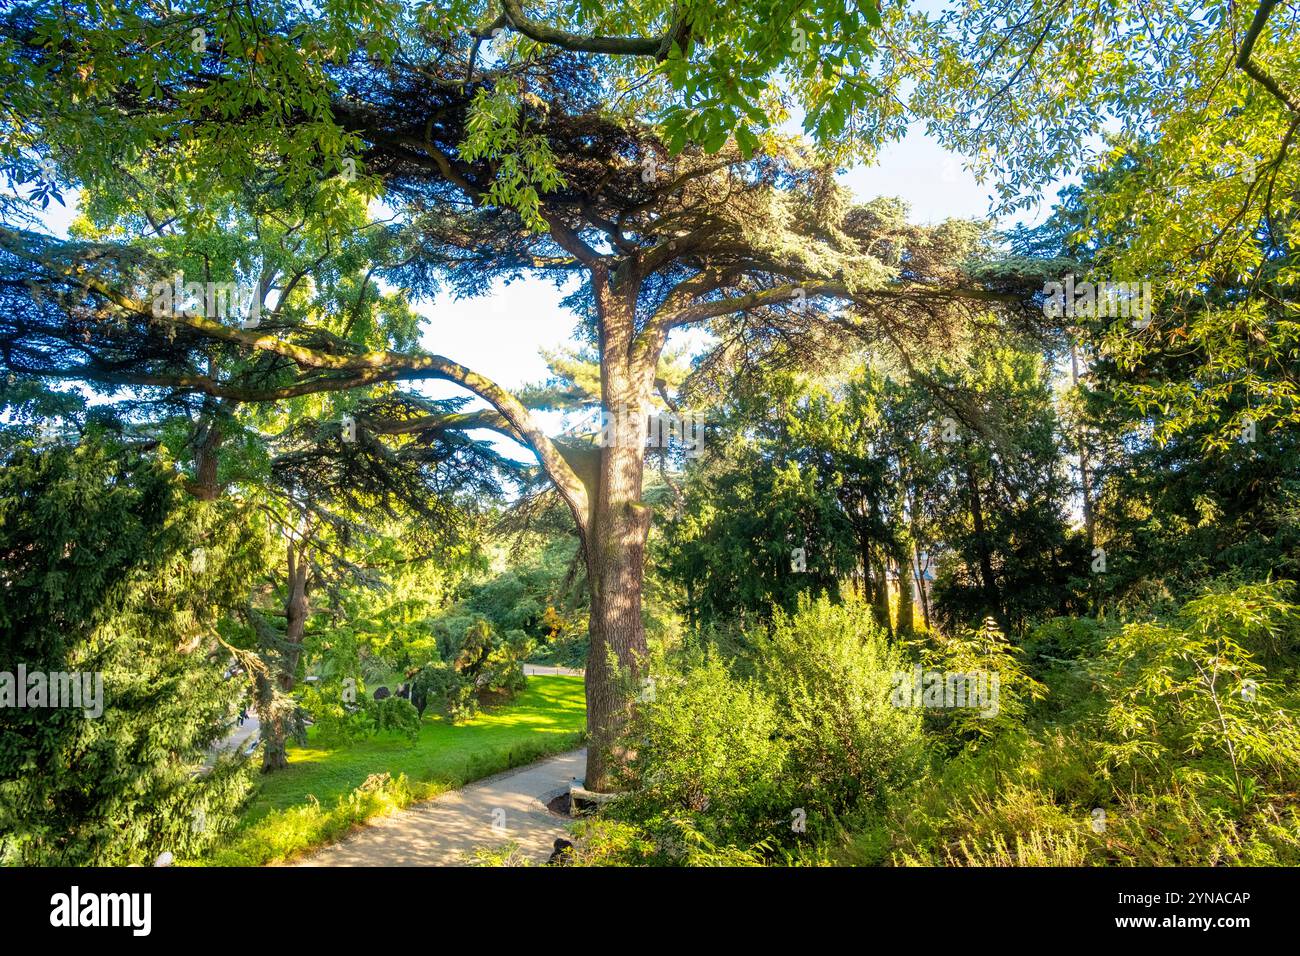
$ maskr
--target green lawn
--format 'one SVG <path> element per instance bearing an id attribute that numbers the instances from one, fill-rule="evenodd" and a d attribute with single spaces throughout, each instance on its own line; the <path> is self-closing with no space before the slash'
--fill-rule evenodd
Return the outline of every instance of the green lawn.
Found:
<path id="1" fill-rule="evenodd" d="M 307 747 L 290 747 L 288 768 L 261 780 L 260 791 L 249 805 L 240 828 L 226 845 L 197 863 L 212 865 L 258 865 L 285 861 L 315 847 L 338 840 L 357 823 L 489 775 L 579 746 L 585 723 L 583 678 L 562 676 L 532 676 L 519 696 L 508 705 L 481 713 L 472 720 L 455 726 L 440 718 L 427 717 L 415 744 L 388 734 L 349 745 L 319 740 L 312 729 Z M 391 778 L 364 786 L 372 774 L 386 774 Z"/>

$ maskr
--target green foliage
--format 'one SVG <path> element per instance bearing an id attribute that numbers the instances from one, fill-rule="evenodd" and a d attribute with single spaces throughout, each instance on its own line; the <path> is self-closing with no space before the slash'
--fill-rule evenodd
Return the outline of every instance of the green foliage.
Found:
<path id="1" fill-rule="evenodd" d="M 976 624 L 990 613 L 1018 632 L 1037 616 L 1077 609 L 1088 564 L 1084 537 L 1070 529 L 1067 516 L 1071 490 L 1062 460 L 1068 444 L 1055 407 L 1047 361 L 1024 346 L 975 341 L 970 348 L 906 378 L 869 365 L 813 380 L 781 372 L 738 384 L 727 395 L 724 426 L 708 460 L 688 473 L 684 498 L 670 514 L 657 554 L 695 624 L 761 617 L 772 603 L 793 612 L 798 595 L 825 591 L 834 596 L 850 577 L 873 602 L 878 623 L 911 632 L 926 609 L 914 607 L 907 622 L 889 620 L 886 577 L 911 583 L 919 550 L 938 565 L 930 624 Z M 804 548 L 806 571 L 792 569 L 792 548 Z"/>
<path id="2" fill-rule="evenodd" d="M 1300 809 L 1295 800 L 1300 764 L 1300 698 L 1294 693 L 1296 613 L 1290 582 L 1212 587 L 1164 618 L 1119 623 L 1059 617 L 1034 629 L 1024 650 L 1006 641 L 995 623 L 918 643 L 924 667 L 956 671 L 995 670 L 1001 675 L 999 713 L 991 720 L 975 714 L 926 709 L 924 746 L 917 712 L 890 706 L 891 674 L 909 663 L 879 632 L 866 608 L 803 601 L 793 617 L 777 611 L 771 628 L 727 643 L 740 656 L 728 664 L 717 649 L 673 654 L 656 674 L 652 697 L 640 701 L 627 742 L 634 755 L 628 793 L 581 828 L 569 865 L 748 865 L 771 862 L 986 866 L 1171 865 L 1293 865 L 1300 860 Z M 781 812 L 805 808 L 810 839 L 795 838 Z M 1060 691 L 1073 698 L 1065 706 L 1047 707 Z M 1267 653 L 1272 672 L 1256 660 Z"/>
<path id="3" fill-rule="evenodd" d="M 567 514 L 543 513 L 544 530 L 510 537 L 489 549 L 492 554 L 491 568 L 464 581 L 455 604 L 442 613 L 448 627 L 459 628 L 475 618 L 485 618 L 497 633 L 521 632 L 536 643 L 533 661 L 581 667 L 586 661 L 587 617 L 583 587 L 585 575 Z"/>
<path id="4" fill-rule="evenodd" d="M 778 123 L 787 103 L 796 104 L 803 115 L 803 128 L 830 148 L 865 149 L 872 141 L 858 120 L 865 110 L 890 117 L 892 104 L 880 94 L 869 75 L 877 52 L 876 36 L 882 24 L 882 10 L 874 0 L 859 5 L 840 1 L 776 5 L 765 0 L 745 0 L 725 7 L 704 3 L 687 4 L 682 14 L 690 27 L 690 41 L 685 48 L 674 42 L 660 71 L 683 101 L 670 100 L 662 122 L 674 150 L 691 141 L 714 153 L 732 136 L 747 153 L 754 151 L 758 135 Z M 784 98 L 776 96 L 779 89 L 787 91 Z"/>
<path id="5" fill-rule="evenodd" d="M 521 631 L 511 631 L 503 635 L 494 630 L 490 622 L 483 618 L 445 617 L 434 625 L 443 659 L 453 668 L 459 680 L 463 681 L 475 695 L 498 695 L 509 697 L 523 688 L 525 681 L 522 666 L 534 648 L 532 640 Z"/>
<path id="6" fill-rule="evenodd" d="M 364 560 L 378 571 L 374 576 L 344 581 L 330 591 L 330 613 L 309 630 L 304 643 L 307 652 L 317 663 L 315 672 L 324 677 L 364 677 L 367 683 L 379 684 L 440 657 L 433 621 L 445 612 L 452 590 L 466 572 L 470 557 L 458 548 L 443 548 L 437 556 L 424 555 L 397 536 L 405 525 L 397 524 L 364 552 Z"/>
<path id="7" fill-rule="evenodd" d="M 663 537 L 655 548 L 664 574 L 677 584 L 683 609 L 694 624 L 747 623 L 767 617 L 773 604 L 792 612 L 801 594 L 827 591 L 834 596 L 859 559 L 859 531 L 881 531 L 880 513 L 861 514 L 866 494 L 881 499 L 879 468 L 865 459 L 870 424 L 861 403 L 837 399 L 830 390 L 789 375 L 777 375 L 755 390 L 739 390 L 724 411 L 728 419 L 707 459 L 687 472 L 684 497 L 668 515 Z M 804 549 L 804 571 L 795 570 L 792 554 L 795 548 Z"/>
<path id="8" fill-rule="evenodd" d="M 796 778 L 801 803 L 811 819 L 828 818 L 867 801 L 885 801 L 889 793 L 919 773 L 922 759 L 922 735 L 917 714 L 895 706 L 892 697 L 896 673 L 907 669 L 907 661 L 871 617 L 868 607 L 853 603 L 835 605 L 823 596 L 815 601 L 802 597 L 794 614 L 777 611 L 769 628 L 755 636 L 751 667 L 766 690 L 773 695 L 781 718 L 779 733 L 791 747 L 787 772 Z"/>
<path id="9" fill-rule="evenodd" d="M 1294 577 L 1300 524 L 1296 519 L 1298 446 L 1296 429 L 1290 426 L 1295 374 L 1295 290 L 1284 274 L 1293 268 L 1285 235 L 1295 214 L 1275 208 L 1269 230 L 1249 218 L 1263 191 L 1234 173 L 1215 177 L 1214 204 L 1233 199 L 1233 239 L 1220 233 L 1213 217 L 1223 209 L 1177 199 L 1176 228 L 1166 214 L 1153 216 L 1149 187 L 1139 186 L 1160 146 L 1098 167 L 1079 188 L 1064 190 L 1052 220 L 1025 241 L 1074 262 L 1060 269 L 1110 278 L 1141 278 L 1151 283 L 1157 300 L 1153 321 L 1143 329 L 1112 318 L 1079 318 L 1070 330 L 1088 370 L 1072 402 L 1078 440 L 1095 462 L 1093 497 L 1099 544 L 1107 549 L 1108 572 L 1091 583 L 1112 607 L 1140 606 L 1160 597 L 1176 604 L 1196 592 L 1206 579 L 1234 572 L 1251 581 L 1273 572 Z M 1219 237 L 1182 255 L 1142 262 L 1147 216 L 1164 243 L 1172 228 L 1185 229 L 1194 221 Z M 1198 132 L 1235 140 L 1245 131 L 1222 127 L 1219 120 Z M 1170 287 L 1185 282 L 1189 271 L 1195 275 L 1195 292 Z M 1210 264 L 1223 254 L 1240 260 L 1228 266 Z M 1136 233 L 1130 213 L 1139 211 L 1144 224 Z M 1207 147 L 1204 156 L 1223 156 L 1218 147 Z"/>
<path id="10" fill-rule="evenodd" d="M 976 624 L 990 614 L 1018 632 L 1037 616 L 1079 609 L 1079 582 L 1089 570 L 1084 537 L 1069 527 L 1067 512 L 1071 490 L 1063 460 L 1068 446 L 1053 399 L 1049 366 L 1041 355 L 1013 345 L 991 344 L 960 362 L 942 362 L 933 373 L 943 392 L 958 399 L 962 413 L 954 442 L 937 435 L 935 474 L 925 489 L 933 537 L 944 544 L 933 595 L 938 617 L 951 625 Z M 930 405 L 931 421 L 954 420 L 941 401 Z"/>
<path id="11" fill-rule="evenodd" d="M 987 680 L 994 701 L 978 709 L 961 707 L 925 708 L 926 728 L 955 747 L 977 745 L 999 734 L 1014 730 L 1023 726 L 1028 705 L 1047 696 L 1047 688 L 1033 677 L 1022 663 L 1023 650 L 1007 640 L 994 619 L 988 617 L 978 629 L 960 627 L 950 636 L 934 636 L 920 644 L 921 665 L 924 670 L 949 674 L 976 675 Z"/>
<path id="12" fill-rule="evenodd" d="M 628 769 L 631 793 L 620 801 L 617 811 L 631 815 L 659 837 L 668 858 L 677 857 L 682 847 L 674 842 L 676 820 L 690 818 L 715 841 L 738 842 L 782 826 L 792 807 L 786 800 L 791 781 L 787 775 L 788 745 L 781 735 L 780 717 L 772 697 L 754 681 L 734 678 L 716 654 L 706 653 L 684 662 L 677 672 L 654 677 L 653 699 L 641 702 L 627 736 L 635 755 Z"/>
<path id="13" fill-rule="evenodd" d="M 518 82 L 507 78 L 490 89 L 479 90 L 472 103 L 461 153 L 468 160 L 487 158 L 496 161 L 496 175 L 486 196 L 493 204 L 516 210 L 528 226 L 539 231 L 547 226 L 540 213 L 539 194 L 553 191 L 568 185 L 556 166 L 554 156 L 544 135 L 530 129 Z"/>
<path id="14" fill-rule="evenodd" d="M 1295 865 L 1300 859 L 1300 809 L 1295 799 L 1300 763 L 1300 700 L 1291 688 L 1297 663 L 1293 652 L 1266 671 L 1247 648 L 1287 647 L 1294 634 L 1296 607 L 1289 582 L 1210 589 L 1166 617 L 1113 626 L 1059 620 L 1039 629 L 1038 646 L 1060 648 L 1089 674 L 1093 706 L 1069 708 L 935 761 L 928 776 L 879 810 L 872 808 L 844 825 L 835 851 L 841 862 L 916 865 Z M 1072 671 L 1056 668 L 1044 672 L 1054 682 Z M 1069 679 L 1069 693 L 1079 693 L 1076 680 Z"/>
<path id="15" fill-rule="evenodd" d="M 394 387 L 437 366 L 421 345 L 415 298 L 475 291 L 534 272 L 566 281 L 582 259 L 604 262 L 570 299 L 593 346 L 617 330 L 602 293 L 634 288 L 632 326 L 753 300 L 705 361 L 658 363 L 663 383 L 716 406 L 709 454 L 643 495 L 659 512 L 646 608 L 658 695 L 634 705 L 627 798 L 589 828 L 576 862 L 815 862 L 838 825 L 847 859 L 911 864 L 1300 863 L 1296 671 L 1300 615 L 1288 579 L 1300 572 L 1300 365 L 1295 10 L 1251 4 L 1111 1 L 1065 9 L 1048 0 L 919 8 L 835 0 L 531 4 L 529 10 L 473 0 L 208 3 L 10 3 L 0 14 L 0 167 L 14 189 L 0 196 L 6 377 L 0 384 L 0 666 L 102 672 L 111 706 L 97 719 L 70 712 L 0 712 L 0 861 L 140 863 L 162 848 L 194 856 L 225 828 L 248 783 L 234 759 L 193 777 L 236 702 L 222 644 L 262 655 L 264 688 L 320 678 L 272 698 L 280 713 L 312 712 L 316 736 L 358 756 L 319 806 L 298 801 L 244 834 L 232 860 L 278 859 L 425 792 L 398 771 L 434 729 L 469 730 L 481 705 L 526 691 L 520 663 L 538 650 L 568 664 L 586 657 L 582 566 L 565 514 L 527 542 L 533 553 L 469 582 L 471 513 L 496 492 L 498 457 L 454 428 L 418 423 L 462 410 Z M 909 227 L 901 201 L 856 204 L 834 176 L 916 120 L 994 179 L 1002 211 L 1026 206 L 1063 173 L 1083 173 L 1043 228 L 1015 230 L 1003 250 L 980 223 Z M 256 344 L 230 327 L 164 322 L 128 301 L 173 271 L 226 282 L 270 278 L 280 295 Z M 988 312 L 1065 273 L 1155 286 L 1154 320 L 995 324 Z M 924 553 L 938 574 L 922 595 L 921 667 L 999 676 L 997 714 L 892 707 L 888 690 L 917 624 L 906 585 Z M 612 382 L 588 352 L 556 359 L 557 380 L 525 394 L 530 408 L 592 406 Z M 67 245 L 11 229 L 75 183 L 82 203 Z M 802 277 L 844 284 L 847 308 L 794 312 L 781 287 Z M 298 536 L 296 592 L 266 561 L 267 516 L 286 537 Z M 343 680 L 411 680 L 414 700 L 344 700 Z M 112 405 L 43 384 L 81 378 Z M 99 268 L 71 301 L 68 264 Z M 817 143 L 808 149 L 779 134 L 796 117 Z M 386 187 L 394 220 L 372 223 L 368 211 Z M 844 344 L 885 339 L 888 355 L 865 356 Z M 1058 388 L 1066 353 L 1079 360 L 1072 391 Z M 361 441 L 341 438 L 342 414 L 361 420 Z M 1106 551 L 1106 573 L 1087 573 L 1094 546 Z M 808 814 L 809 840 L 789 825 L 794 811 Z M 682 651 L 674 602 L 693 634 Z"/>
<path id="16" fill-rule="evenodd" d="M 1217 790 L 1232 794 L 1242 810 L 1267 789 L 1289 788 L 1300 765 L 1300 721 L 1278 705 L 1277 691 L 1266 679 L 1267 672 L 1247 647 L 1276 649 L 1295 640 L 1300 609 L 1287 601 L 1293 585 L 1279 582 L 1205 595 L 1187 603 L 1174 620 L 1129 623 L 1108 640 L 1099 662 L 1099 681 L 1111 705 L 1105 716 L 1106 736 L 1101 746 L 1109 771 L 1157 786 L 1188 785 L 1211 794 Z"/>
<path id="17" fill-rule="evenodd" d="M 216 644 L 215 627 L 224 609 L 235 606 L 265 559 L 258 521 L 232 503 L 202 503 L 187 499 L 171 467 L 116 444 L 89 440 L 75 446 L 59 445 L 37 452 L 23 442 L 5 451 L 0 476 L 0 553 L 3 557 L 6 598 L 0 609 L 0 671 L 88 672 L 102 675 L 102 714 L 86 717 L 84 710 L 0 708 L 0 857 L 13 864 L 146 864 L 166 849 L 178 855 L 202 851 L 228 830 L 250 787 L 245 765 L 228 757 L 197 777 L 210 745 L 224 734 L 236 702 L 237 684 L 222 679 L 226 656 Z"/>
<path id="18" fill-rule="evenodd" d="M 1104 622 L 1094 618 L 1072 617 L 1055 617 L 1038 624 L 1025 638 L 1020 645 L 1030 660 L 1040 668 L 1046 668 L 1055 663 L 1064 663 L 1097 656 L 1103 646 L 1106 629 Z"/>
<path id="19" fill-rule="evenodd" d="M 489 74 L 490 83 L 466 84 L 471 106 L 461 156 L 491 158 L 498 170 L 489 188 L 493 201 L 539 223 L 536 197 L 563 184 L 551 161 L 547 139 L 529 129 L 528 114 L 544 108 L 520 82 L 541 63 L 555 66 L 560 50 L 583 51 L 590 36 L 627 37 L 597 60 L 578 52 L 562 54 L 582 68 L 581 82 L 600 86 L 621 115 L 661 120 L 674 153 L 695 143 L 713 154 L 734 140 L 748 158 L 798 109 L 808 130 L 836 156 L 861 155 L 901 122 L 901 104 L 880 95 L 869 76 L 879 54 L 874 41 L 883 19 L 875 3 L 817 0 L 794 3 L 752 0 L 724 9 L 709 3 L 640 2 L 613 7 L 588 1 L 516 14 L 522 22 L 496 36 L 477 35 L 501 14 L 496 5 L 449 0 L 412 6 L 395 0 L 330 0 L 309 9 L 281 0 L 260 0 L 229 10 L 204 3 L 184 3 L 181 16 L 162 15 L 147 3 L 119 2 L 108 17 L 94 1 L 21 11 L 2 48 L 11 64 L 0 75 L 18 116 L 61 115 L 57 143 L 49 143 L 52 123 L 15 124 L 0 141 L 1 155 L 37 203 L 62 196 L 41 174 L 41 161 L 54 153 L 67 179 L 97 185 L 123 180 L 122 170 L 139 164 L 155 143 L 175 136 L 186 154 L 188 171 L 168 173 L 167 186 L 188 175 L 212 189 L 260 180 L 265 169 L 274 170 L 276 186 L 290 192 L 320 186 L 325 202 L 351 190 L 367 195 L 378 186 L 377 177 L 345 165 L 363 153 L 358 138 L 331 108 L 377 65 L 391 65 L 399 49 L 431 76 L 465 77 L 467 69 Z M 113 92 L 126 88 L 150 102 L 166 97 L 168 109 L 129 115 L 111 108 Z M 879 123 L 862 123 L 856 115 L 869 108 L 881 114 Z M 201 206 L 187 212 L 186 221 L 201 221 L 209 212 Z M 57 59 L 33 55 L 48 48 L 66 51 Z"/>
<path id="20" fill-rule="evenodd" d="M 405 738 L 414 744 L 420 733 L 420 715 L 410 701 L 395 695 L 373 703 L 376 713 L 376 723 L 379 730 L 393 732 Z"/>
<path id="21" fill-rule="evenodd" d="M 325 738 L 351 743 L 366 739 L 379 730 L 375 715 L 368 704 L 362 688 L 356 687 L 358 702 L 351 702 L 344 699 L 344 687 L 340 684 L 318 682 L 307 686 L 300 694 L 301 705 L 312 717 L 318 733 Z"/>
<path id="22" fill-rule="evenodd" d="M 412 680 L 412 699 L 425 701 L 426 705 L 453 723 L 457 723 L 472 718 L 477 711 L 478 702 L 473 685 L 464 679 L 454 667 L 442 662 L 427 664 L 418 671 Z"/>
<path id="23" fill-rule="evenodd" d="M 642 827 L 658 861 L 679 863 L 753 860 L 788 853 L 810 834 L 825 833 L 835 816 L 866 804 L 880 804 L 922 770 L 923 742 L 919 715 L 891 704 L 893 678 L 903 661 L 861 606 L 837 606 L 823 598 L 801 602 L 794 616 L 777 611 L 771 627 L 745 636 L 748 655 L 728 666 L 716 648 L 688 648 L 670 655 L 647 695 L 638 702 L 625 742 L 633 756 L 626 781 L 629 791 L 607 812 Z"/>

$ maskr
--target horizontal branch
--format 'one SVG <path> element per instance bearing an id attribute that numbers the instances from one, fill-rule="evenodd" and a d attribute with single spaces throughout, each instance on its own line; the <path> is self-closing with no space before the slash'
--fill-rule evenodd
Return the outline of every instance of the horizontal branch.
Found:
<path id="1" fill-rule="evenodd" d="M 391 435 L 415 434 L 428 431 L 469 430 L 480 428 L 495 431 L 521 444 L 528 444 L 503 415 L 493 410 L 483 409 L 470 412 L 420 416 L 406 421 L 371 425 L 370 430 L 378 434 Z"/>
<path id="2" fill-rule="evenodd" d="M 14 230 L 0 229 L 0 241 L 19 255 L 62 274 L 131 313 L 151 318 L 154 322 L 189 329 L 206 338 L 232 343 L 253 351 L 279 355 L 306 369 L 350 373 L 348 385 L 328 379 L 314 384 L 300 383 L 291 388 L 304 389 L 300 394 L 396 380 L 437 379 L 455 382 L 488 402 L 504 418 L 520 440 L 536 454 L 543 467 L 569 505 L 581 530 L 588 526 L 588 498 L 586 488 L 560 452 L 514 396 L 489 379 L 445 357 L 434 355 L 413 355 L 386 350 L 342 355 L 327 353 L 280 339 L 276 335 L 231 327 L 205 317 L 178 312 L 154 313 L 146 304 L 116 289 L 81 264 L 55 265 L 27 250 Z M 160 385 L 201 391 L 219 397 L 240 398 L 241 391 L 200 376 L 174 376 L 147 382 L 144 377 L 120 384 Z M 242 400 L 273 400 L 258 396 Z"/>
<path id="3" fill-rule="evenodd" d="M 521 0 L 502 0 L 503 11 L 511 26 L 520 33 L 538 42 L 572 51 L 616 55 L 648 56 L 661 57 L 666 53 L 666 48 L 672 39 L 672 32 L 660 38 L 589 36 L 568 32 L 530 18 L 524 13 Z"/>
<path id="4" fill-rule="evenodd" d="M 1016 295 L 979 289 L 939 288 L 913 283 L 860 292 L 841 282 L 820 281 L 797 284 L 793 283 L 692 306 L 665 317 L 661 327 L 672 329 L 732 314 L 747 312 L 758 308 L 786 304 L 801 298 L 828 296 L 860 304 L 867 304 L 873 300 L 920 298 L 965 300 L 1008 305 L 1021 301 Z"/>

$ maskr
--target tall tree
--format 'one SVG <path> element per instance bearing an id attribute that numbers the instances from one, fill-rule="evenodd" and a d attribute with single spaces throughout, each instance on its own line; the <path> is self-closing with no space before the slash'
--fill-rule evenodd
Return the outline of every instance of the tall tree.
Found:
<path id="1" fill-rule="evenodd" d="M 274 22 L 255 7 L 201 55 L 160 54 L 133 41 L 106 53 L 100 35 L 85 53 L 23 36 L 20 57 L 58 93 L 49 106 L 24 98 L 70 175 L 110 182 L 121 174 L 111 159 L 126 142 L 144 143 L 153 163 L 193 158 L 188 174 L 197 184 L 239 177 L 265 185 L 264 197 L 304 190 L 326 161 L 339 170 L 344 151 L 357 152 L 358 188 L 379 188 L 400 213 L 396 247 L 385 274 L 415 295 L 431 293 L 440 280 L 461 293 L 482 292 L 488 279 L 528 273 L 584 279 L 572 302 L 600 362 L 601 403 L 607 415 L 640 420 L 653 397 L 660 355 L 674 330 L 709 324 L 722 340 L 713 362 L 762 362 L 778 343 L 806 356 L 839 337 L 875 341 L 902 352 L 949 342 L 972 315 L 1024 302 L 1031 290 L 1017 277 L 984 272 L 980 280 L 951 264 L 984 251 L 979 232 L 967 226 L 908 227 L 896 206 L 855 206 L 825 165 L 775 136 L 716 145 L 714 154 L 687 145 L 675 157 L 653 128 L 607 112 L 609 95 L 581 56 L 519 50 L 483 71 L 469 69 L 479 44 L 450 42 L 402 19 L 388 23 L 398 34 L 323 70 L 290 42 L 325 42 L 305 24 Z M 641 500 L 645 440 L 634 434 L 594 447 L 567 447 L 548 437 L 518 398 L 476 372 L 438 354 L 363 347 L 311 315 L 289 317 L 273 331 L 239 328 L 204 316 L 154 313 L 125 280 L 120 247 L 54 244 L 10 227 L 0 239 L 22 281 L 7 288 L 22 299 L 27 280 L 68 289 L 75 309 L 17 304 L 0 335 L 15 367 L 27 374 L 171 388 L 252 402 L 431 378 L 457 383 L 491 406 L 471 419 L 526 444 L 565 502 L 580 533 L 591 595 L 588 716 L 591 739 L 587 785 L 609 786 L 613 743 L 630 703 L 618 692 L 620 671 L 637 675 L 645 650 L 641 595 L 650 510 Z M 288 91 L 302 91 L 301 107 L 271 110 L 240 92 L 267 60 L 285 83 L 272 100 L 289 106 Z M 275 370 L 273 378 L 192 369 L 189 354 L 214 344 L 245 363 Z M 92 158 L 77 116 L 107 116 Z M 472 421 L 432 414 L 409 429 L 453 430 Z M 266 47 L 243 32 L 248 15 L 265 28 Z M 158 32 L 164 48 L 173 28 L 148 18 L 135 26 Z M 100 74 L 88 84 L 67 57 Z M 250 147 L 236 156 L 224 146 L 237 137 Z M 76 308 L 96 319 L 69 326 Z M 91 348 L 69 341 L 88 332 Z"/>

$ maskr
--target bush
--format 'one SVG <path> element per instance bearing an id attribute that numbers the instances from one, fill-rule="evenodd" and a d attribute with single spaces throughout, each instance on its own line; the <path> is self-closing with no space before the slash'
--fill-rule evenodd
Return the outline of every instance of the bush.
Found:
<path id="1" fill-rule="evenodd" d="M 936 865 L 1300 865 L 1300 700 L 1288 686 L 1294 672 L 1276 666 L 1273 680 L 1256 657 L 1286 658 L 1292 643 L 1296 607 L 1289 602 L 1290 584 L 1212 587 L 1163 618 L 1110 626 L 1056 622 L 1043 638 L 1085 635 L 1084 648 L 1096 636 L 1103 640 L 1097 656 L 1051 672 L 1052 676 L 1087 674 L 1093 699 L 1047 727 L 1012 727 L 935 764 L 931 775 L 881 811 L 867 810 L 848 823 L 837 850 L 843 862 Z"/>
<path id="2" fill-rule="evenodd" d="M 377 701 L 361 692 L 356 703 L 344 702 L 338 688 L 310 686 L 302 692 L 302 705 L 313 717 L 318 734 L 322 739 L 345 744 L 355 743 L 369 738 L 382 731 L 394 732 L 412 741 L 418 737 L 422 719 L 415 706 L 405 698 L 393 695 Z"/>
<path id="3" fill-rule="evenodd" d="M 771 627 L 734 643 L 749 650 L 729 667 L 718 648 L 688 648 L 665 658 L 654 678 L 652 699 L 639 700 L 624 743 L 633 756 L 625 783 L 630 791 L 609 813 L 615 818 L 640 824 L 656 847 L 657 858 L 680 862 L 741 861 L 783 855 L 829 828 L 834 817 L 867 802 L 883 805 L 893 791 L 919 776 L 923 768 L 924 744 L 919 713 L 892 706 L 891 690 L 903 660 L 872 622 L 868 608 L 836 605 L 825 599 L 800 601 L 793 616 L 776 612 Z"/>
<path id="4" fill-rule="evenodd" d="M 716 655 L 709 653 L 681 663 L 676 673 L 655 678 L 653 698 L 640 702 L 629 728 L 628 745 L 634 753 L 624 783 L 631 791 L 617 813 L 640 821 L 662 837 L 666 856 L 678 856 L 685 848 L 668 838 L 675 830 L 673 820 L 694 819 L 696 828 L 714 842 L 746 842 L 781 825 L 794 805 L 788 799 L 790 779 L 785 768 L 788 745 L 779 734 L 779 716 L 772 698 L 753 681 L 734 678 Z"/>
<path id="5" fill-rule="evenodd" d="M 473 685 L 467 681 L 450 665 L 440 662 L 423 666 L 412 680 L 412 699 L 422 699 L 439 714 L 454 724 L 472 718 L 477 711 L 478 704 Z"/>
<path id="6" fill-rule="evenodd" d="M 790 743 L 790 771 L 797 779 L 801 804 L 809 814 L 835 815 L 858 805 L 863 799 L 882 800 L 893 790 L 915 778 L 921 772 L 924 750 L 920 715 L 915 711 L 894 706 L 892 696 L 896 674 L 907 669 L 907 663 L 873 620 L 868 606 L 856 604 L 835 605 L 824 597 L 813 601 L 803 596 L 793 616 L 777 610 L 769 630 L 755 637 L 754 669 L 766 690 L 773 695 L 780 716 L 779 733 Z"/>
<path id="7" fill-rule="evenodd" d="M 977 631 L 959 625 L 951 636 L 931 635 L 929 640 L 919 643 L 922 671 L 953 675 L 978 675 L 991 699 L 979 707 L 928 707 L 924 709 L 926 727 L 936 739 L 954 751 L 969 745 L 977 746 L 1002 732 L 1021 728 L 1026 716 L 1028 703 L 1047 697 L 1047 688 L 1032 677 L 1021 663 L 1022 650 L 1008 641 L 993 618 L 987 618 Z"/>
<path id="8" fill-rule="evenodd" d="M 440 631 L 439 646 L 442 658 L 475 695 L 491 695 L 511 697 L 525 686 L 523 663 L 533 651 L 535 643 L 521 631 L 513 630 L 503 636 L 495 632 L 490 622 L 482 617 L 473 619 L 449 618 L 438 625 Z M 463 698 L 463 693 L 450 685 L 446 679 L 439 679 L 434 682 L 449 690 L 453 710 L 464 709 L 457 701 Z"/>
<path id="9" fill-rule="evenodd" d="M 523 663 L 531 654 L 535 645 L 522 631 L 513 631 L 506 634 L 504 638 L 496 642 L 487 655 L 473 678 L 478 691 L 511 697 L 523 689 L 526 680 L 523 670 Z"/>
<path id="10" fill-rule="evenodd" d="M 376 716 L 367 705 L 368 699 L 360 685 L 356 689 L 357 701 L 344 700 L 343 685 L 331 683 L 305 686 L 301 692 L 301 702 L 304 709 L 310 714 L 321 737 L 345 743 L 351 743 L 369 738 L 379 729 Z"/>
<path id="11" fill-rule="evenodd" d="M 1172 622 L 1137 622 L 1124 627 L 1107 642 L 1098 667 L 1098 680 L 1109 702 L 1101 732 L 1107 767 L 1160 787 L 1192 786 L 1205 791 L 1230 792 L 1241 810 L 1259 793 L 1293 790 L 1300 781 L 1300 726 L 1289 711 L 1276 705 L 1275 696 L 1281 693 L 1251 652 L 1281 654 L 1294 631 L 1297 608 L 1280 598 L 1288 585 L 1276 583 L 1208 593 L 1187 603 Z"/>
<path id="12" fill-rule="evenodd" d="M 1094 657 L 1099 653 L 1104 644 L 1107 631 L 1104 623 L 1092 618 L 1068 617 L 1055 617 L 1041 623 L 1032 629 L 1020 645 L 1025 652 L 1027 660 L 1031 666 L 1043 672 L 1050 670 L 1056 664 Z"/>

